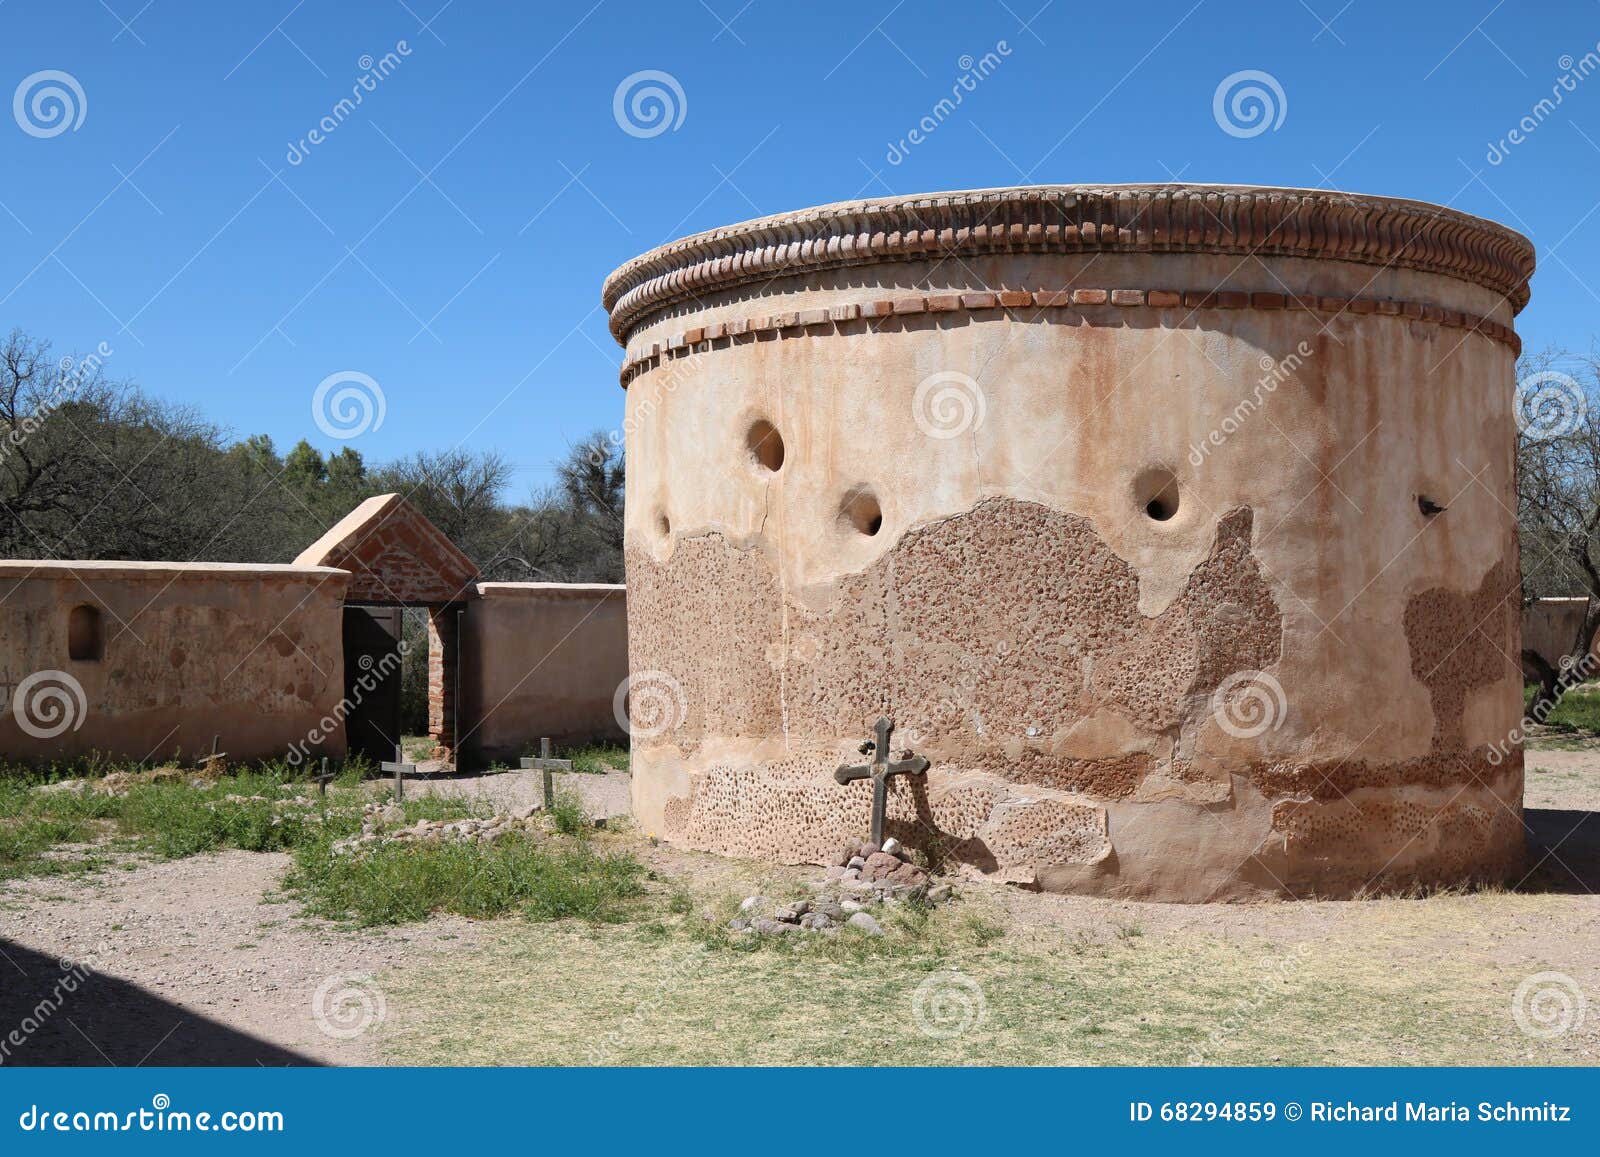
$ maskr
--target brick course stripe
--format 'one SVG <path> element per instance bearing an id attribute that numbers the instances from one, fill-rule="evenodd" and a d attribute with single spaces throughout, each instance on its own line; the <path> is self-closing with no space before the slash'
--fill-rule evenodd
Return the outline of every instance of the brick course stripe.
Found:
<path id="1" fill-rule="evenodd" d="M 1473 332 L 1508 346 L 1515 357 L 1521 353 L 1521 342 L 1513 328 L 1486 318 L 1421 303 L 1383 299 L 1303 296 L 1268 292 L 1197 290 L 1090 289 L 919 295 L 732 321 L 719 325 L 692 328 L 651 345 L 636 356 L 626 358 L 621 369 L 621 384 L 625 389 L 633 378 L 665 361 L 717 347 L 718 341 L 735 344 L 740 336 L 771 331 L 801 331 L 848 324 L 858 317 L 872 330 L 894 325 L 895 318 L 926 313 L 1035 311 L 1034 316 L 1057 310 L 1071 310 L 1092 325 L 1101 319 L 1114 326 L 1116 315 L 1130 307 L 1199 312 L 1244 310 L 1297 311 L 1321 315 L 1392 318 Z"/>

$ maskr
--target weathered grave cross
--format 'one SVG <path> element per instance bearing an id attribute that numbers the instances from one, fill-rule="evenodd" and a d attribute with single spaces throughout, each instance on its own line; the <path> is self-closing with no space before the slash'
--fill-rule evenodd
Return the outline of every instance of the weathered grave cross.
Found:
<path id="1" fill-rule="evenodd" d="M 403 801 L 403 776 L 407 773 L 415 773 L 417 769 L 415 764 L 405 762 L 402 748 L 400 744 L 396 744 L 394 761 L 380 763 L 380 770 L 393 773 L 394 779 L 395 802 Z"/>
<path id="2" fill-rule="evenodd" d="M 219 770 L 215 765 L 220 761 L 225 760 L 227 753 L 220 750 L 220 735 L 214 735 L 212 749 L 210 753 L 203 756 L 198 760 L 198 765 L 202 770 L 211 771 Z"/>
<path id="3" fill-rule="evenodd" d="M 924 773 L 930 764 L 926 758 L 905 752 L 900 760 L 891 760 L 889 753 L 889 737 L 893 730 L 893 724 L 886 718 L 881 717 L 874 726 L 875 739 L 865 741 L 859 749 L 863 754 L 872 753 L 872 763 L 864 765 L 842 765 L 833 773 L 837 782 L 844 785 L 859 779 L 871 778 L 873 782 L 870 841 L 881 846 L 883 840 L 889 778 L 896 775 Z"/>
<path id="4" fill-rule="evenodd" d="M 527 757 L 520 758 L 521 769 L 543 769 L 543 790 L 542 805 L 547 812 L 550 808 L 553 792 L 553 772 L 557 770 L 571 772 L 574 764 L 571 759 L 556 759 L 551 757 L 552 744 L 549 738 L 540 738 L 540 754 L 539 758 Z"/>

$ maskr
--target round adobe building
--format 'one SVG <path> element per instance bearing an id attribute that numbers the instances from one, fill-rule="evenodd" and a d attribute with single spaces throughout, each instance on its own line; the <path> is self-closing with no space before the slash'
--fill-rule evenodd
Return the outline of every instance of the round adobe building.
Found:
<path id="1" fill-rule="evenodd" d="M 1534 255 L 1525 237 L 1475 217 L 1417 202 L 1304 190 L 1156 185 L 1013 188 L 845 203 L 748 222 L 665 245 L 616 270 L 603 289 L 626 386 L 627 551 L 634 812 L 644 830 L 686 847 L 787 862 L 825 863 L 868 829 L 871 784 L 834 781 L 881 714 L 895 723 L 892 747 L 927 757 L 928 773 L 891 780 L 887 831 L 948 867 L 1048 889 L 1170 900 L 1324 896 L 1507 876 L 1522 860 L 1518 563 L 1514 518 L 1514 315 L 1526 302 Z"/>

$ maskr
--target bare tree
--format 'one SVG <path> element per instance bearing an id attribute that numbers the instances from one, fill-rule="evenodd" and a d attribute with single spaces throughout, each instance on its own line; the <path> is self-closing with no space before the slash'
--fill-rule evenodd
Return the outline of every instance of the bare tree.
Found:
<path id="1" fill-rule="evenodd" d="M 188 410 L 151 401 L 129 384 L 113 381 L 105 374 L 106 346 L 84 356 L 55 359 L 48 344 L 17 331 L 0 346 L 0 549 L 9 556 L 112 558 L 177 557 L 214 527 L 218 490 L 209 485 L 212 461 L 219 452 L 220 433 Z"/>
<path id="2" fill-rule="evenodd" d="M 499 568 L 505 577 L 574 582 L 621 582 L 623 577 L 623 514 L 625 466 L 621 446 L 603 433 L 596 433 L 570 448 L 567 458 L 556 466 L 555 486 L 534 496 L 528 505 L 512 512 L 512 534 L 500 556 Z"/>
<path id="3" fill-rule="evenodd" d="M 1552 351 L 1527 357 L 1519 364 L 1517 470 L 1518 515 L 1524 608 L 1540 598 L 1561 596 L 1586 598 L 1586 611 L 1559 667 L 1528 647 L 1521 652 L 1525 667 L 1537 676 L 1540 686 L 1535 706 L 1549 707 L 1563 691 L 1563 668 L 1582 671 L 1600 623 L 1600 360 Z"/>

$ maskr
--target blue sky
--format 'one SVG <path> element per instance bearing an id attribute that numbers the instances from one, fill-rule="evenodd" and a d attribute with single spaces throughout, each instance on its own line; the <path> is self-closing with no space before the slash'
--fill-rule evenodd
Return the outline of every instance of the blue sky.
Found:
<path id="1" fill-rule="evenodd" d="M 1303 0 L 1254 5 L 1216 0 L 1095 7 L 1039 0 L 807 5 L 766 0 L 541 4 L 430 0 L 259 0 L 0 0 L 0 88 L 23 91 L 22 113 L 0 118 L 0 329 L 24 328 L 66 352 L 108 344 L 107 370 L 163 397 L 195 405 L 236 434 L 359 448 L 371 461 L 456 445 L 499 450 L 519 466 L 512 499 L 548 481 L 548 465 L 588 431 L 621 424 L 618 356 L 598 301 L 602 280 L 617 264 L 667 239 L 758 215 L 856 197 L 1023 183 L 1189 181 L 1323 186 L 1436 201 L 1508 224 L 1533 238 L 1541 261 L 1519 328 L 1528 346 L 1590 347 L 1600 329 L 1600 73 L 1573 80 L 1600 43 L 1600 4 Z M 344 370 L 369 375 L 386 399 L 382 425 L 344 443 L 317 429 L 310 406 L 319 382 Z M 1250 70 L 1275 82 L 1273 127 L 1219 125 L 1212 106 L 1223 79 Z M 649 70 L 672 78 L 672 128 L 614 115 L 623 80 Z M 903 148 L 910 130 L 988 53 L 997 62 L 922 142 Z M 323 139 L 289 155 L 387 53 L 395 62 Z M 33 110 L 28 97 L 52 85 L 68 93 L 70 123 Z M 1559 107 L 1534 110 L 1559 89 Z"/>

